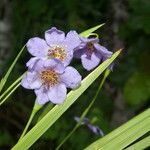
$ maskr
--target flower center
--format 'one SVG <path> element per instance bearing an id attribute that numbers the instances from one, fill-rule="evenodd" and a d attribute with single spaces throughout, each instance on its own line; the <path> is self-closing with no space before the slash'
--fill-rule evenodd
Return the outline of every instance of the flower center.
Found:
<path id="1" fill-rule="evenodd" d="M 87 50 L 89 54 L 91 54 L 95 51 L 94 44 L 92 42 L 88 42 L 86 48 L 87 46 Z"/>
<path id="2" fill-rule="evenodd" d="M 52 48 L 48 50 L 48 57 L 51 58 L 51 57 L 54 58 L 58 59 L 62 61 L 66 58 L 67 55 L 65 49 L 63 47 L 57 46 L 56 46 L 52 47 Z"/>
<path id="3" fill-rule="evenodd" d="M 48 69 L 50 70 L 45 70 L 40 73 L 40 76 L 42 81 L 44 85 L 51 86 L 51 87 L 57 84 L 59 80 L 59 76 L 54 70 Z"/>

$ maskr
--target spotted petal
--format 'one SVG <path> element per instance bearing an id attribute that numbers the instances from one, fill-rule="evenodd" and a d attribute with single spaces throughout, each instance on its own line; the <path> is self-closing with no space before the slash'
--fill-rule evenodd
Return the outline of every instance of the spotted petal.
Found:
<path id="1" fill-rule="evenodd" d="M 63 61 L 62 61 L 65 67 L 68 66 L 73 58 L 73 51 L 68 51 L 67 54 L 66 59 Z"/>
<path id="2" fill-rule="evenodd" d="M 93 52 L 90 58 L 86 56 L 88 55 L 84 54 L 81 56 L 81 58 L 82 64 L 85 69 L 89 71 L 90 70 L 94 69 L 100 62 L 100 58 L 94 53 Z"/>
<path id="3" fill-rule="evenodd" d="M 39 78 L 38 77 L 37 73 L 36 72 L 32 72 L 28 71 L 25 75 L 21 82 L 21 84 L 24 88 L 29 89 L 35 89 L 40 88 L 42 84 Z"/>
<path id="4" fill-rule="evenodd" d="M 110 58 L 111 57 L 113 53 L 112 52 L 107 50 L 106 48 L 97 43 L 94 43 L 94 47 L 100 52 L 102 56 L 106 58 Z"/>
<path id="5" fill-rule="evenodd" d="M 68 32 L 68 34 L 66 35 L 65 44 L 67 45 L 67 49 L 70 50 L 74 51 L 72 50 L 74 49 L 80 45 L 81 41 L 79 37 L 79 36 L 76 31 L 72 31 Z"/>
<path id="6" fill-rule="evenodd" d="M 34 70 L 36 66 L 36 65 L 40 58 L 36 57 L 32 57 L 26 64 L 26 65 L 30 70 Z"/>
<path id="7" fill-rule="evenodd" d="M 65 69 L 65 68 L 61 61 L 60 61 L 56 59 L 48 59 L 50 60 L 45 60 L 44 63 L 44 67 L 53 69 L 58 73 L 63 73 Z"/>
<path id="8" fill-rule="evenodd" d="M 35 93 L 37 97 L 36 101 L 41 105 L 44 105 L 47 101 L 48 103 L 49 99 L 47 93 L 47 88 L 46 90 L 43 86 L 40 88 L 35 90 Z"/>
<path id="9" fill-rule="evenodd" d="M 81 76 L 75 68 L 69 66 L 69 67 L 66 68 L 64 73 L 60 76 L 62 82 L 69 88 L 74 89 L 78 87 L 80 85 L 81 81 Z"/>
<path id="10" fill-rule="evenodd" d="M 31 55 L 36 56 L 42 58 L 40 57 L 45 57 L 49 48 L 49 47 L 46 42 L 46 41 L 40 38 L 37 37 L 33 38 L 29 39 L 29 40 L 26 45 L 27 47 L 27 49 Z"/>
<path id="11" fill-rule="evenodd" d="M 65 33 L 63 31 L 56 29 L 58 28 L 52 27 L 51 29 L 46 31 L 45 34 L 45 38 L 47 43 L 51 46 L 52 46 L 59 43 L 63 42 L 65 38 Z"/>
<path id="12" fill-rule="evenodd" d="M 51 102 L 55 104 L 62 104 L 66 98 L 67 90 L 65 84 L 62 83 L 57 85 L 53 87 L 51 87 L 48 91 L 48 96 Z"/>

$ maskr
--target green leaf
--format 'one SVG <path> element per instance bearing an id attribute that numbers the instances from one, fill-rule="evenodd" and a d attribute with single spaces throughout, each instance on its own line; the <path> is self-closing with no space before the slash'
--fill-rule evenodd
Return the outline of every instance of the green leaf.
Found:
<path id="1" fill-rule="evenodd" d="M 126 150 L 142 150 L 150 146 L 150 136 L 147 137 L 139 141 L 125 149 Z"/>
<path id="2" fill-rule="evenodd" d="M 81 33 L 80 32 L 80 36 L 87 37 L 93 32 L 95 31 L 104 25 L 104 23 L 99 25 L 98 25 L 85 31 Z"/>
<path id="3" fill-rule="evenodd" d="M 17 85 L 19 85 L 18 81 L 19 81 L 23 78 L 21 77 L 17 79 L 4 93 L 0 96 L 0 101 L 5 95 L 7 96 L 3 99 L 5 100 L 2 100 L 0 103 L 1 106 L 4 102 L 5 102 L 10 95 L 20 86 Z M 8 77 L 16 63 L 23 51 L 25 47 L 25 44 L 24 46 L 19 53 L 10 67 L 5 76 L 0 82 L 0 93 L 2 89 L 6 82 Z M 81 33 L 80 35 L 84 37 L 88 37 L 93 32 L 105 24 L 101 24 L 101 25 L 96 26 Z M 6 94 L 7 94 L 9 95 L 7 95 Z"/>
<path id="4" fill-rule="evenodd" d="M 1 96 L 0 94 L 0 100 L 4 97 L 11 91 L 12 91 L 12 88 L 13 90 L 22 79 L 24 75 L 25 74 L 22 75 L 8 87 L 6 91 L 5 90 Z"/>
<path id="5" fill-rule="evenodd" d="M 113 54 L 111 58 L 105 61 L 92 72 L 81 82 L 81 86 L 78 89 L 70 91 L 65 101 L 62 105 L 56 105 L 56 106 L 52 108 L 52 110 L 47 113 L 29 132 L 11 149 L 13 150 L 20 150 L 18 149 L 25 150 L 27 149 L 36 141 L 52 126 L 73 103 L 77 100 L 80 95 L 92 84 L 98 77 L 116 58 L 120 53 L 122 51 L 120 50 Z"/>
<path id="6" fill-rule="evenodd" d="M 83 112 L 81 116 L 79 121 L 75 126 L 69 133 L 62 141 L 56 148 L 56 150 L 60 149 L 60 148 L 71 136 L 78 128 L 80 125 L 83 119 L 87 114 L 90 110 L 96 100 L 98 95 L 101 90 L 102 87 L 105 82 L 106 79 L 110 72 L 110 71 L 108 68 L 105 72 L 104 76 L 98 88 L 98 90 L 97 90 L 95 95 L 88 106 L 87 107 Z"/>
<path id="7" fill-rule="evenodd" d="M 1 79 L 0 84 L 0 92 L 1 92 L 9 76 L 17 61 L 21 55 L 25 47 L 25 45 L 24 45 L 21 50 L 16 57 L 12 64 L 3 78 Z"/>
<path id="8" fill-rule="evenodd" d="M 148 109 L 142 113 L 126 123 L 120 127 L 110 133 L 102 138 L 93 143 L 84 150 L 110 150 L 115 149 L 113 150 L 118 150 L 122 149 L 126 147 L 133 142 L 146 133 L 150 131 L 150 109 Z"/>
<path id="9" fill-rule="evenodd" d="M 133 74 L 126 83 L 124 89 L 124 95 L 126 102 L 130 105 L 134 106 L 139 105 L 143 102 L 147 100 L 150 96 L 150 81 L 149 74 L 138 72 L 137 72 Z"/>

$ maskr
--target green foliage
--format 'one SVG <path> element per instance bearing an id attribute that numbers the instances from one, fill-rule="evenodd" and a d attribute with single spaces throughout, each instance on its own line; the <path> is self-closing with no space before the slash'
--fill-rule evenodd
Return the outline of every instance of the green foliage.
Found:
<path id="1" fill-rule="evenodd" d="M 106 79 L 110 72 L 111 71 L 107 69 L 105 72 L 104 76 L 100 84 L 99 85 L 98 89 L 95 94 L 89 105 L 87 107 L 82 114 L 79 121 L 75 126 L 69 133 L 62 141 L 56 148 L 56 150 L 60 149 L 60 148 L 72 135 L 76 130 L 80 127 L 81 123 L 85 117 L 86 117 L 90 110 L 97 98 L 99 93 L 100 92 L 102 87 L 105 82 Z M 92 122 L 94 121 L 93 119 Z"/>
<path id="2" fill-rule="evenodd" d="M 149 17 L 150 11 L 149 6 L 150 0 L 129 0 L 122 3 L 126 8 L 128 18 L 120 27 L 118 34 L 125 44 L 124 50 L 121 59 L 114 65 L 114 70 L 111 74 L 105 86 L 88 116 L 93 122 L 101 127 L 106 134 L 112 130 L 111 123 L 112 116 L 114 109 L 114 100 L 116 97 L 117 88 L 124 92 L 124 100 L 131 105 L 125 108 L 135 114 L 149 105 L 147 88 L 145 91 L 144 89 L 145 81 L 135 74 L 140 74 L 148 76 L 150 72 L 149 63 L 150 48 L 149 45 L 150 38 L 149 37 L 150 30 L 149 25 Z M 107 34 L 112 32 L 111 24 L 114 23 L 111 5 L 112 1 L 108 0 L 99 0 L 101 1 L 93 0 L 59 0 L 58 2 L 46 0 L 29 0 L 23 1 L 17 0 L 13 0 L 12 5 L 13 12 L 11 17 L 12 21 L 12 40 L 10 54 L 11 54 L 9 59 L 5 60 L 4 64 L 1 69 L 1 72 L 4 73 L 10 65 L 18 53 L 18 49 L 30 38 L 36 36 L 44 37 L 44 31 L 53 26 L 55 26 L 65 31 L 72 29 L 75 29 L 80 32 L 97 24 L 105 22 L 104 30 L 99 34 L 105 37 L 99 40 L 101 44 L 112 50 L 112 37 L 107 35 Z M 20 87 L 9 98 L 10 101 L 2 106 L 0 110 L 0 122 L 4 124 L 0 124 L 0 128 L 5 128 L 11 137 L 9 144 L 0 139 L 0 141 L 4 142 L 0 148 L 6 150 L 11 148 L 10 141 L 16 143 L 27 121 L 33 105 L 35 97 L 32 91 L 26 90 Z M 53 125 L 51 129 L 46 132 L 32 147 L 31 149 L 54 149 L 62 140 L 73 127 L 75 123 L 72 116 L 79 116 L 90 102 L 94 95 L 101 77 L 92 84 L 93 85 L 86 90 L 75 104 Z M 94 135 L 86 128 L 82 126 L 77 130 L 67 142 L 63 145 L 63 149 L 68 149 L 68 145 L 71 150 L 82 149 L 99 137 Z M 9 85 L 21 74 L 26 70 L 25 64 L 29 59 L 30 57 L 28 53 L 24 53 L 15 66 L 11 75 L 7 81 L 8 85 Z M 79 71 L 84 78 L 89 73 L 82 69 L 82 68 L 78 61 L 73 61 L 73 64 Z M 132 81 L 139 87 L 132 89 L 135 93 L 129 91 L 127 88 L 131 89 L 127 84 Z M 7 122 L 12 119 L 17 124 L 21 125 L 20 129 L 15 124 L 12 128 L 12 124 Z M 141 96 L 135 100 L 131 94 L 137 96 L 139 92 Z M 116 93 L 108 92 L 109 88 Z M 144 82 L 137 83 L 138 79 Z M 1 116 L 6 115 L 5 120 Z M 37 122 L 36 118 L 32 125 Z M 9 88 L 5 83 L 6 89 Z M 35 115 L 38 119 L 39 114 Z M 144 94 L 140 92 L 143 90 Z M 134 87 L 136 86 L 132 85 L 130 86 Z"/>
<path id="3" fill-rule="evenodd" d="M 139 141 L 125 149 L 126 150 L 142 150 L 149 147 L 150 145 L 150 136 L 147 137 Z"/>
<path id="4" fill-rule="evenodd" d="M 147 109 L 147 110 L 132 119 L 120 127 L 116 129 L 107 135 L 103 137 L 103 138 L 96 141 L 86 148 L 84 149 L 87 150 L 100 150 L 98 149 L 105 150 L 113 150 L 111 149 L 117 150 L 121 150 L 128 146 L 130 144 L 135 141 L 139 138 L 145 134 L 150 131 L 150 109 Z M 150 142 L 149 141 L 148 146 L 150 146 Z"/>
<path id="5" fill-rule="evenodd" d="M 9 68 L 7 72 L 3 78 L 1 79 L 0 84 L 0 92 L 1 92 L 9 76 L 17 62 L 21 55 L 25 47 L 25 45 L 24 45 L 18 54 Z"/>
<path id="6" fill-rule="evenodd" d="M 150 81 L 149 74 L 141 73 L 136 72 L 136 73 L 133 74 L 129 79 L 125 85 L 124 90 L 124 95 L 126 102 L 130 105 L 137 106 L 142 103 L 149 99 L 150 97 Z"/>
<path id="7" fill-rule="evenodd" d="M 0 131 L 0 145 L 1 147 L 5 145 L 10 145 L 14 144 L 14 142 L 10 134 L 8 133 L 10 132 L 4 131 Z"/>
<path id="8" fill-rule="evenodd" d="M 81 86 L 75 90 L 73 90 L 70 92 L 69 92 L 65 101 L 62 105 L 57 105 L 42 118 L 27 134 L 12 148 L 12 150 L 16 150 L 20 149 L 25 150 L 32 146 L 35 141 L 49 128 L 54 124 L 57 120 L 78 98 L 96 79 L 116 58 L 120 53 L 122 51 L 120 50 L 113 54 L 111 58 L 105 61 L 100 65 L 83 80 L 82 79 Z"/>

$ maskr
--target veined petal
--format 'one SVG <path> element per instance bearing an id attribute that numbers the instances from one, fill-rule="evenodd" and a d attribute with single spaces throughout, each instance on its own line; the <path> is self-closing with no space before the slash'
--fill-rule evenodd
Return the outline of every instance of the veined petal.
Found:
<path id="1" fill-rule="evenodd" d="M 45 34 L 45 38 L 47 43 L 50 45 L 56 44 L 64 41 L 65 37 L 65 33 L 63 31 L 56 29 L 58 28 L 52 27 L 51 29 L 46 31 Z"/>
<path id="2" fill-rule="evenodd" d="M 45 60 L 44 63 L 44 67 L 48 68 L 53 69 L 58 73 L 63 73 L 65 69 L 65 68 L 61 61 L 60 61 L 56 59 L 47 59 L 49 60 Z"/>
<path id="3" fill-rule="evenodd" d="M 41 58 L 36 57 L 32 57 L 26 64 L 26 65 L 30 70 L 34 70 L 36 64 L 39 60 Z"/>
<path id="4" fill-rule="evenodd" d="M 80 59 L 78 58 L 82 58 L 81 57 L 85 52 L 86 54 L 86 44 L 84 43 L 80 45 L 83 45 L 81 46 L 80 46 L 74 50 L 74 54 L 73 52 L 74 57 Z M 81 49 L 81 47 L 82 47 L 82 48 Z"/>
<path id="5" fill-rule="evenodd" d="M 101 44 L 95 43 L 94 42 L 94 46 L 97 50 L 98 51 L 102 54 L 103 57 L 110 58 L 111 57 L 113 53 L 112 52 L 107 50 L 105 47 L 100 45 Z"/>
<path id="6" fill-rule="evenodd" d="M 36 100 L 40 105 L 44 105 L 45 103 L 49 101 L 48 94 L 47 96 L 47 91 L 43 86 L 40 88 L 35 90 L 35 93 L 37 97 Z"/>
<path id="7" fill-rule="evenodd" d="M 69 51 L 67 51 L 67 55 L 65 61 L 64 59 L 63 63 L 65 67 L 68 66 L 73 58 L 73 51 L 71 50 Z"/>
<path id="8" fill-rule="evenodd" d="M 81 83 L 81 78 L 82 78 L 78 71 L 74 68 L 69 66 L 70 67 L 66 67 L 65 72 L 60 76 L 61 80 L 61 82 L 62 82 L 69 88 L 74 89 L 78 87 L 79 87 L 79 86 Z"/>
<path id="9" fill-rule="evenodd" d="M 46 42 L 46 41 L 40 38 L 36 37 L 29 39 L 26 45 L 27 47 L 27 49 L 31 55 L 39 57 L 45 57 L 49 48 L 49 47 Z"/>
<path id="10" fill-rule="evenodd" d="M 65 84 L 61 83 L 62 84 L 59 84 L 53 87 L 49 88 L 48 92 L 48 96 L 51 102 L 55 104 L 62 104 L 66 98 L 67 92 L 67 90 Z"/>
<path id="11" fill-rule="evenodd" d="M 91 57 L 90 58 L 86 56 L 88 55 L 84 54 L 81 56 L 81 58 L 82 64 L 85 69 L 89 71 L 95 68 L 100 62 L 100 58 L 98 56 L 97 57 L 95 53 L 92 53 Z"/>
<path id="12" fill-rule="evenodd" d="M 36 89 L 40 88 L 42 84 L 36 72 L 32 72 L 28 71 L 25 75 L 21 82 L 21 84 L 24 88 L 31 89 Z"/>
<path id="13" fill-rule="evenodd" d="M 79 46 L 81 42 L 80 38 L 79 37 L 79 36 L 76 31 L 72 31 L 68 32 L 68 34 L 66 36 L 65 43 L 68 49 L 68 50 L 72 50 Z"/>

